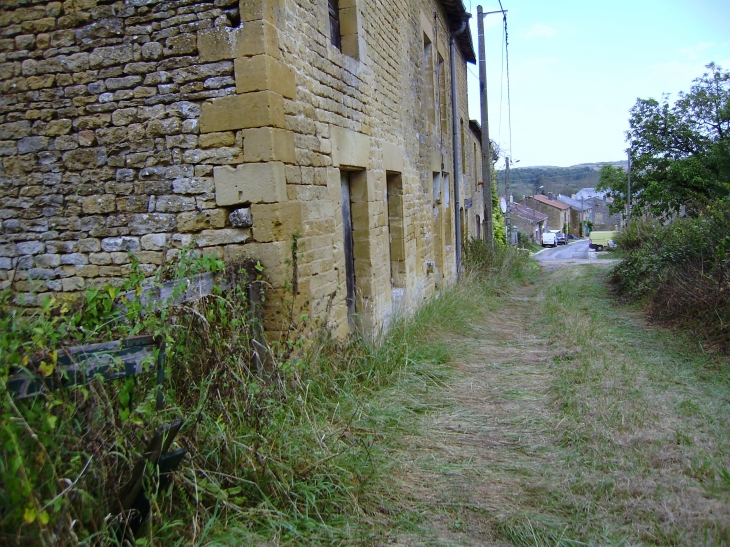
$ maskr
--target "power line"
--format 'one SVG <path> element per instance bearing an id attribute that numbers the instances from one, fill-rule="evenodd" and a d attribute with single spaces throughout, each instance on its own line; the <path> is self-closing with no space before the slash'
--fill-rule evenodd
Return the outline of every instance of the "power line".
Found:
<path id="1" fill-rule="evenodd" d="M 505 59 L 507 63 L 507 116 L 509 132 L 509 149 L 510 157 L 514 157 L 514 154 L 512 150 L 512 104 L 510 98 L 509 73 L 509 35 L 507 31 L 507 13 L 502 6 L 502 0 L 499 0 L 499 8 L 502 12 L 502 20 L 504 23 L 504 52 L 503 63 Z M 500 91 L 500 111 L 499 116 L 500 132 L 502 128 L 502 97 Z M 502 69 L 504 71 L 504 65 Z"/>
<path id="2" fill-rule="evenodd" d="M 503 10 L 504 33 L 505 53 L 507 71 L 507 91 L 508 113 L 509 140 L 510 146 L 510 157 L 513 157 L 512 142 L 511 112 L 510 82 L 509 71 L 508 39 L 507 18 L 506 14 Z M 500 0 L 500 8 L 502 7 Z"/>
<path id="3" fill-rule="evenodd" d="M 505 62 L 504 51 L 504 32 L 503 35 L 502 40 L 501 57 L 501 62 L 500 85 L 500 90 L 499 125 L 498 133 L 500 142 L 501 142 L 502 114 L 503 114 L 503 102 L 504 80 L 505 75 L 504 66 Z"/>

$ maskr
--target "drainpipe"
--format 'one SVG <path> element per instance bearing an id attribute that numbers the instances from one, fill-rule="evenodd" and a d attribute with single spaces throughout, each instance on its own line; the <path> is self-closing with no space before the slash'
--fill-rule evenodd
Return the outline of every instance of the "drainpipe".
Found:
<path id="1" fill-rule="evenodd" d="M 461 167 L 460 163 L 459 126 L 457 95 L 456 68 L 456 38 L 466 30 L 471 14 L 466 14 L 459 29 L 451 33 L 450 44 L 451 82 L 452 108 L 453 136 L 454 172 L 454 203 L 455 243 L 455 256 L 457 272 L 457 277 L 461 278 L 461 226 L 459 210 L 460 202 Z"/>

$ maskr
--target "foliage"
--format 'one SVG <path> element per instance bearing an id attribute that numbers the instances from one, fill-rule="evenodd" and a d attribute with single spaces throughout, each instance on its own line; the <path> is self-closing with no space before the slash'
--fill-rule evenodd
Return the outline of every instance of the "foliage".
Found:
<path id="1" fill-rule="evenodd" d="M 579 165 L 568 167 L 514 167 L 510 169 L 510 191 L 514 197 L 515 201 L 520 201 L 526 196 L 538 193 L 547 193 L 571 195 L 586 187 L 593 188 L 599 184 L 599 174 L 594 165 Z M 504 188 L 505 169 L 497 171 L 497 180 L 499 188 Z M 606 165 L 598 162 L 597 166 Z M 540 187 L 544 188 L 538 191 Z"/>
<path id="2" fill-rule="evenodd" d="M 662 226 L 658 221 L 650 217 L 635 217 L 615 236 L 614 240 L 619 248 L 626 252 L 634 251 L 653 238 L 656 232 Z"/>
<path id="3" fill-rule="evenodd" d="M 660 102 L 654 99 L 639 99 L 630 111 L 630 129 L 626 136 L 630 144 L 632 189 L 632 206 L 639 212 L 646 212 L 658 216 L 685 211 L 691 215 L 697 215 L 709 202 L 730 195 L 730 73 L 712 62 L 707 66 L 708 72 L 697 78 L 688 93 L 680 92 L 674 104 L 670 104 L 668 96 L 664 96 Z M 601 175 L 601 188 L 610 190 L 610 194 L 615 200 L 614 209 L 622 209 L 626 202 L 628 189 L 625 177 L 614 170 L 606 169 Z"/>
<path id="4" fill-rule="evenodd" d="M 626 208 L 626 197 L 628 190 L 628 174 L 624 169 L 611 165 L 603 165 L 599 173 L 600 180 L 596 190 L 608 190 L 615 201 L 607 203 L 611 214 L 624 213 Z"/>
<path id="5" fill-rule="evenodd" d="M 644 301 L 654 319 L 684 326 L 726 348 L 730 347 L 730 253 L 730 199 L 725 199 L 708 206 L 692 218 L 683 218 L 663 227 L 652 221 L 635 221 L 616 239 L 626 252 L 626 259 L 613 271 L 612 278 L 621 295 Z"/>
<path id="6" fill-rule="evenodd" d="M 535 261 L 529 257 L 529 253 L 524 250 L 510 246 L 495 245 L 494 249 L 490 248 L 486 242 L 480 239 L 472 238 L 465 242 L 463 249 L 463 259 L 464 269 L 470 276 L 486 282 L 502 284 L 502 289 L 513 283 L 526 284 L 534 280 L 538 267 Z"/>
<path id="7" fill-rule="evenodd" d="M 183 306 L 162 307 L 156 300 L 141 297 L 149 285 L 134 258 L 127 279 L 120 287 L 89 287 L 80 299 L 72 304 L 46 295 L 38 309 L 14 307 L 14 296 L 8 289 L 0 293 L 0 396 L 2 400 L 0 440 L 0 511 L 2 515 L 0 540 L 21 543 L 50 544 L 105 540 L 108 531 L 115 528 L 115 518 L 106 519 L 115 505 L 114 494 L 129 476 L 130 465 L 140 457 L 146 434 L 162 425 L 173 413 L 155 411 L 157 390 L 155 375 L 150 373 L 106 384 L 95 378 L 86 385 L 76 385 L 27 399 L 14 400 L 7 387 L 8 376 L 23 368 L 43 376 L 58 375 L 56 368 L 59 353 L 67 346 L 128 337 L 143 333 L 161 336 L 167 344 L 168 363 L 175 363 L 184 356 L 179 341 L 187 336 L 178 321 L 187 314 Z M 223 263 L 216 258 L 184 253 L 176 265 L 180 272 L 221 270 Z M 240 285 L 234 285 L 231 291 L 240 301 Z M 180 284 L 173 293 L 173 299 L 186 289 Z"/>
<path id="8" fill-rule="evenodd" d="M 494 241 L 495 245 L 504 246 L 507 244 L 506 237 L 506 230 L 504 216 L 499 205 L 499 197 L 497 187 L 496 179 L 493 175 L 492 186 L 492 204 L 493 226 Z"/>
<path id="9" fill-rule="evenodd" d="M 380 445 L 389 428 L 396 427 L 393 409 L 378 410 L 374 398 L 404 381 L 425 388 L 439 382 L 452 349 L 434 334 L 433 323 L 464 330 L 464 316 L 479 305 L 473 295 L 459 288 L 443 291 L 409 318 L 395 318 L 388 333 L 372 343 L 357 337 L 339 343 L 291 304 L 289 331 L 281 343 L 254 347 L 251 340 L 259 327 L 250 313 L 247 286 L 263 283 L 251 278 L 252 268 L 185 250 L 179 263 L 168 264 L 159 275 L 170 278 L 215 270 L 217 283 L 212 295 L 181 304 L 147 302 L 140 297 L 147 283 L 134 267 L 124 288 L 89 289 L 74 305 L 48 299 L 39 310 L 12 307 L 14 295 L 5 291 L 0 302 L 0 356 L 2 360 L 0 453 L 0 544 L 115 544 L 116 515 L 112 499 L 140 456 L 152 431 L 179 415 L 186 421 L 175 442 L 190 452 L 164 492 L 153 473 L 148 473 L 145 488 L 150 495 L 151 513 L 136 542 L 147 545 L 292 543 L 329 544 L 368 535 L 388 494 L 382 491 L 389 465 Z M 129 335 L 133 333 L 156 333 L 168 340 L 164 411 L 155 410 L 156 381 L 152 374 L 141 374 L 132 381 L 94 382 L 25 400 L 13 400 L 5 383 L 15 367 L 29 367 L 36 356 L 52 368 L 56 348 Z M 292 241 L 290 297 L 295 302 L 299 237 Z M 258 265 L 252 275 L 262 274 Z"/>

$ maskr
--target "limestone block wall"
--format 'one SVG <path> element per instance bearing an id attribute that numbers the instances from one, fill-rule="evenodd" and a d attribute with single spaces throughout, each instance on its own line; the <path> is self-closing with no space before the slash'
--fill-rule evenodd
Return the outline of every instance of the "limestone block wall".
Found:
<path id="1" fill-rule="evenodd" d="M 200 247 L 231 256 L 241 244 L 250 240 L 250 228 L 232 225 L 228 217 L 233 209 L 217 205 L 212 171 L 218 166 L 235 166 L 243 162 L 242 132 L 228 131 L 200 134 L 200 106 L 208 99 L 236 96 L 233 60 L 200 58 L 197 35 L 205 29 L 238 26 L 240 18 L 238 0 L 115 1 L 69 0 L 63 2 L 5 0 L 0 9 L 0 207 L 0 285 L 11 285 L 31 302 L 38 293 L 79 291 L 87 284 L 118 283 L 127 271 L 133 252 L 145 272 L 151 273 L 173 254 L 194 239 Z"/>
<path id="2" fill-rule="evenodd" d="M 478 183 L 482 176 L 481 145 L 481 136 L 466 128 L 466 153 L 467 159 L 463 183 L 463 197 L 462 206 L 464 210 L 463 232 L 465 238 L 481 238 L 483 233 L 483 210 L 482 188 Z"/>
<path id="3" fill-rule="evenodd" d="M 80 291 L 86 284 L 118 283 L 129 268 L 131 252 L 150 274 L 187 244 L 230 258 L 242 254 L 262 260 L 271 284 L 266 320 L 269 331 L 285 330 L 293 309 L 330 323 L 341 336 L 356 326 L 371 334 L 386 327 L 395 312 L 412 308 L 439 286 L 455 281 L 453 222 L 473 186 L 467 177 L 453 175 L 448 15 L 436 0 L 340 0 L 342 50 L 331 44 L 326 0 L 69 0 L 62 2 L 5 0 L 0 11 L 0 158 L 0 221 L 0 284 L 11 285 L 31 302 L 36 294 Z M 468 129 L 465 61 L 460 50 L 457 68 L 460 113 Z M 346 225 L 352 227 L 352 273 L 346 263 Z M 348 311 L 347 277 L 354 274 L 354 315 Z M 454 203 L 454 184 L 462 180 L 462 203 Z M 343 188 L 347 186 L 348 207 L 343 211 Z"/>

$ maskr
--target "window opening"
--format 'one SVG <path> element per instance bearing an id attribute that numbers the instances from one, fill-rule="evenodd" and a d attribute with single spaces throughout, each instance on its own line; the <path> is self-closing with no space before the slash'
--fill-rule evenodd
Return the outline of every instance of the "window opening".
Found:
<path id="1" fill-rule="evenodd" d="M 459 219 L 461 227 L 461 238 L 462 248 L 468 237 L 468 223 L 466 220 L 465 211 L 463 207 L 460 210 L 460 219 Z"/>
<path id="2" fill-rule="evenodd" d="M 423 39 L 423 61 L 424 99 L 423 108 L 427 119 L 431 124 L 435 124 L 434 86 L 433 61 L 433 52 L 432 43 L 428 37 L 424 32 Z"/>
<path id="3" fill-rule="evenodd" d="M 448 113 L 447 104 L 446 81 L 446 76 L 445 72 L 444 61 L 440 54 L 438 54 L 438 78 L 440 106 L 440 117 L 442 140 L 444 135 L 448 135 Z"/>
<path id="4" fill-rule="evenodd" d="M 441 286 L 441 278 L 444 260 L 443 216 L 442 212 L 443 208 L 442 199 L 442 174 L 439 172 L 433 172 L 433 200 L 432 204 L 433 212 L 433 236 L 432 240 L 434 261 L 437 269 L 436 282 L 437 288 Z"/>
<path id="5" fill-rule="evenodd" d="M 453 242 L 453 229 L 452 231 L 453 217 L 452 209 L 450 202 L 450 197 L 452 189 L 450 183 L 450 178 L 448 173 L 444 173 L 442 178 L 443 186 L 442 193 L 443 209 L 444 237 L 444 246 L 450 246 Z"/>
<path id="6" fill-rule="evenodd" d="M 478 164 L 477 157 L 478 159 L 477 150 L 477 145 L 475 141 L 473 144 L 473 167 L 474 185 L 474 189 L 476 189 L 478 185 L 478 167 L 477 162 Z"/>
<path id="7" fill-rule="evenodd" d="M 405 247 L 405 235 L 403 209 L 403 200 L 402 179 L 400 174 L 387 174 L 387 199 L 390 255 L 391 277 L 391 283 L 393 288 L 405 288 L 406 284 Z"/>
<path id="8" fill-rule="evenodd" d="M 461 132 L 460 136 L 461 152 L 461 173 L 465 174 L 467 172 L 466 163 L 465 140 L 465 134 L 464 123 L 463 119 L 460 119 L 460 124 Z"/>
<path id="9" fill-rule="evenodd" d="M 330 29 L 330 37 L 332 45 L 336 47 L 337 49 L 342 50 L 341 32 L 340 25 L 339 0 L 328 0 L 329 21 Z"/>
<path id="10" fill-rule="evenodd" d="M 343 220 L 344 245 L 346 283 L 346 298 L 348 321 L 351 331 L 354 331 L 354 318 L 356 310 L 355 305 L 355 275 L 354 252 L 354 243 L 352 222 L 351 203 L 350 172 L 341 171 L 341 200 Z"/>

